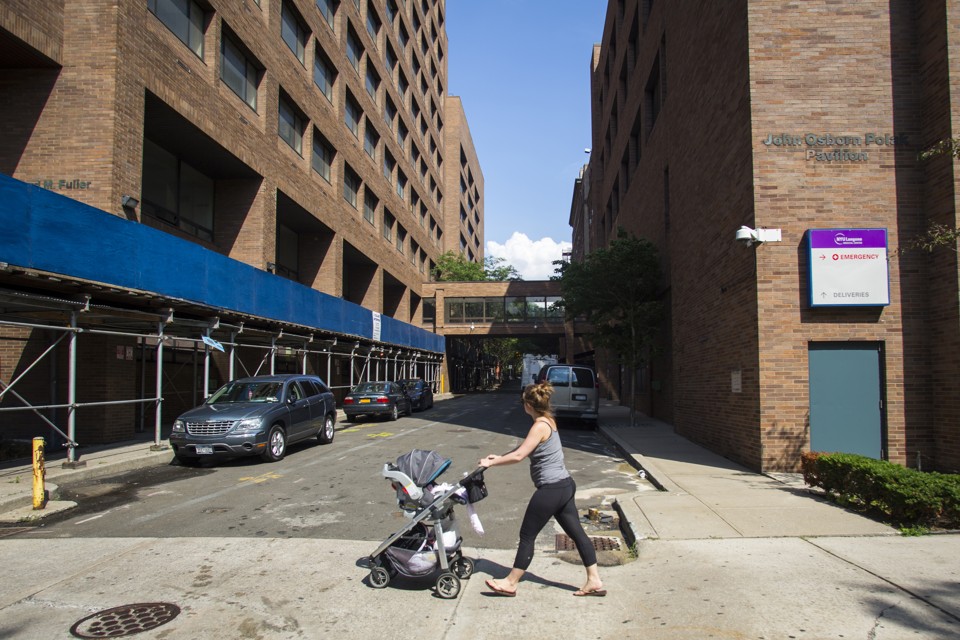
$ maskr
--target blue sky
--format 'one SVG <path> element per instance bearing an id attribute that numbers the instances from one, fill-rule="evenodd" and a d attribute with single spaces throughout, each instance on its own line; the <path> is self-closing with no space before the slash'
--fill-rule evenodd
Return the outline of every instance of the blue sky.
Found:
<path id="1" fill-rule="evenodd" d="M 590 158 L 583 150 L 591 146 L 589 74 L 593 45 L 600 42 L 607 0 L 446 0 L 446 25 L 448 44 L 448 93 L 461 97 L 484 177 L 486 255 L 500 256 L 519 270 L 524 279 L 546 279 L 553 271 L 550 261 L 560 258 L 562 250 L 570 245 L 571 230 L 568 224 L 573 185 L 583 164 Z"/>

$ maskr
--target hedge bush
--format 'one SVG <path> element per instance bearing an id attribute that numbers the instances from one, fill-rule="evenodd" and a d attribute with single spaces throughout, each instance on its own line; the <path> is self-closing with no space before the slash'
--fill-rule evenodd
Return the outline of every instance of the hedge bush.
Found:
<path id="1" fill-rule="evenodd" d="M 930 526 L 948 528 L 960 528 L 960 475 L 922 472 L 895 464 L 854 454 L 810 452 L 802 454 L 801 461 L 805 484 L 822 489 L 840 502 L 868 511 L 878 512 L 899 526 Z"/>

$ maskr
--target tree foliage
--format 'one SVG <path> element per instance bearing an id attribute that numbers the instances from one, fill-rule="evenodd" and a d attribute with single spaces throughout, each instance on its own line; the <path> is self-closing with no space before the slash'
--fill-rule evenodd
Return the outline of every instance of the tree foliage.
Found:
<path id="1" fill-rule="evenodd" d="M 660 300 L 661 274 L 659 255 L 655 246 L 646 239 L 631 237 L 621 230 L 609 246 L 589 253 L 582 262 L 556 261 L 566 318 L 582 318 L 593 327 L 588 336 L 595 346 L 607 348 L 618 356 L 621 363 L 634 372 L 646 362 L 656 343 L 656 337 L 663 319 L 663 306 Z M 633 388 L 631 396 L 635 391 L 635 376 L 633 376 Z"/>
<path id="2" fill-rule="evenodd" d="M 952 228 L 946 225 L 935 223 L 930 223 L 929 227 L 920 235 L 907 242 L 901 247 L 900 251 L 915 249 L 931 252 L 939 248 L 946 248 L 956 252 L 958 251 L 957 242 L 960 237 L 960 229 Z"/>
<path id="3" fill-rule="evenodd" d="M 462 254 L 451 250 L 443 253 L 437 258 L 433 273 L 434 278 L 439 281 L 497 281 L 520 280 L 519 274 L 513 266 L 506 264 L 503 258 L 487 256 L 482 264 L 470 261 Z"/>
<path id="4" fill-rule="evenodd" d="M 904 243 L 900 249 L 900 252 L 915 249 L 923 250 L 929 253 L 939 248 L 947 248 L 955 252 L 958 251 L 957 242 L 960 237 L 960 228 L 955 228 L 935 222 L 931 222 L 926 230 L 920 235 Z M 940 156 L 948 155 L 954 158 L 960 158 L 960 138 L 948 139 L 940 141 L 919 153 L 919 160 L 927 161 Z"/>

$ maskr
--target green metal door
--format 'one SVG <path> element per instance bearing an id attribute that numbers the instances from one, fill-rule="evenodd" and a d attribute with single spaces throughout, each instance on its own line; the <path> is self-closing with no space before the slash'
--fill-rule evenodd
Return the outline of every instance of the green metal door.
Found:
<path id="1" fill-rule="evenodd" d="M 885 444 L 883 398 L 882 394 L 881 345 L 877 343 L 844 342 L 840 343 L 810 343 L 809 348 L 810 444 L 812 451 L 855 453 L 877 459 L 884 458 Z"/>

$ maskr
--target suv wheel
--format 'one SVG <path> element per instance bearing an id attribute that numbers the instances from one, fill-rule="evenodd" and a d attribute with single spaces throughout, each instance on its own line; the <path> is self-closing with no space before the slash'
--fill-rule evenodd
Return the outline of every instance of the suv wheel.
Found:
<path id="1" fill-rule="evenodd" d="M 283 428 L 279 425 L 273 425 L 269 431 L 266 449 L 262 455 L 262 458 L 267 461 L 274 462 L 281 460 L 284 457 L 286 449 L 286 436 Z"/>
<path id="2" fill-rule="evenodd" d="M 335 434 L 334 422 L 333 415 L 327 414 L 324 419 L 323 425 L 317 435 L 318 441 L 322 444 L 328 444 L 332 442 Z"/>

